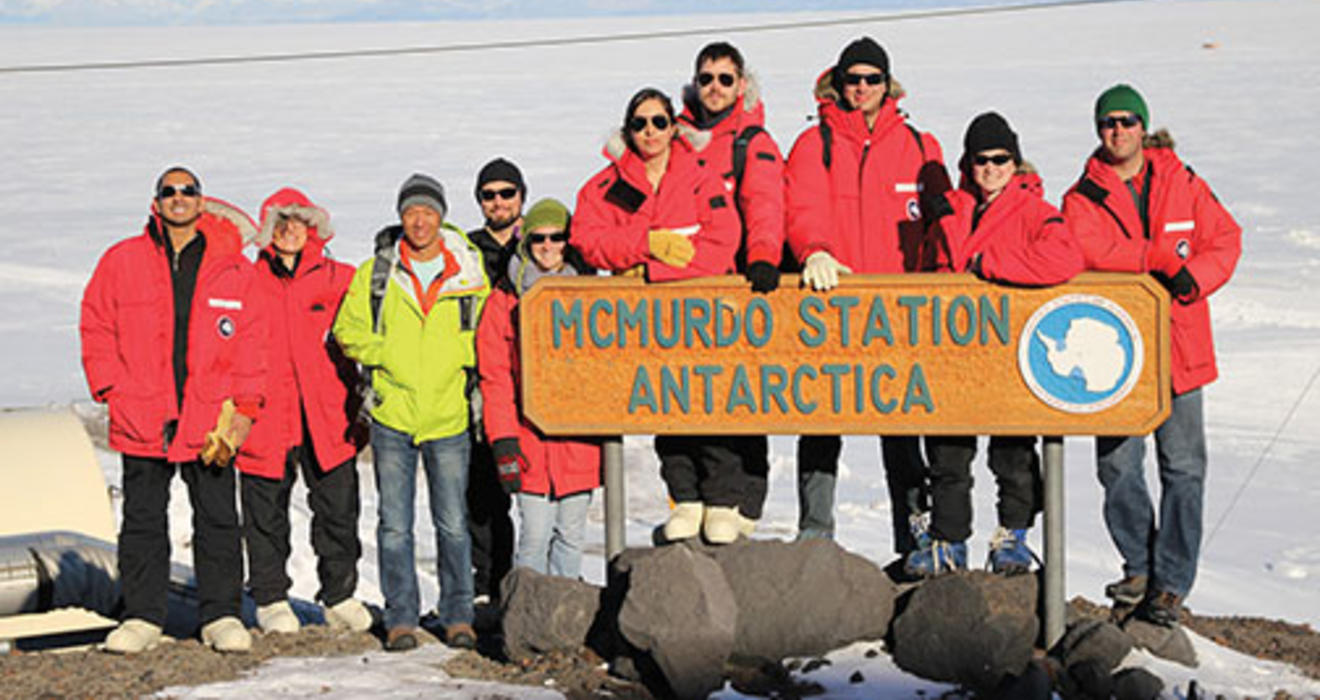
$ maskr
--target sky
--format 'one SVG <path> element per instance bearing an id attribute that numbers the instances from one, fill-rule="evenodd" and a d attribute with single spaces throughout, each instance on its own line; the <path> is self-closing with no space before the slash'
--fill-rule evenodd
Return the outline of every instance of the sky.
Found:
<path id="1" fill-rule="evenodd" d="M 703 0 L 559 0 L 545 3 L 539 0 L 0 0 L 0 23 L 63 26 L 251 25 L 322 22 L 365 22 L 520 19 L 646 15 L 681 15 L 719 13 L 854 10 L 885 12 L 978 6 L 1026 4 L 1031 0 L 820 0 L 801 2 L 793 0 L 727 0 L 716 4 Z M 1036 4 L 1060 0 L 1037 0 Z"/>

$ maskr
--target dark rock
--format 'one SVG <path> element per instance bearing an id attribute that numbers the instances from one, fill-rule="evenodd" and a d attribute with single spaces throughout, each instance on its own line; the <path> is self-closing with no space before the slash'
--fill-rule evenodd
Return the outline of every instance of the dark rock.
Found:
<path id="1" fill-rule="evenodd" d="M 634 648 L 649 655 L 659 669 L 673 694 L 680 698 L 703 698 L 723 685 L 724 661 L 733 653 L 737 619 L 737 608 L 734 596 L 718 564 L 689 546 L 675 545 L 655 550 L 647 556 L 633 555 L 621 563 L 628 571 L 628 586 L 618 617 L 618 629 L 624 639 Z"/>
<path id="2" fill-rule="evenodd" d="M 1065 693 L 1065 697 L 1078 697 L 1090 700 L 1108 700 L 1113 692 L 1113 679 L 1111 667 L 1106 667 L 1104 663 L 1095 659 L 1088 659 L 1075 663 L 1068 667 L 1067 673 L 1068 679 L 1071 683 L 1070 692 Z"/>
<path id="3" fill-rule="evenodd" d="M 1178 663 L 1191 668 L 1196 668 L 1199 664 L 1195 650 L 1182 626 L 1166 627 L 1150 623 L 1132 616 L 1123 625 L 1122 630 L 1132 638 L 1137 646 L 1147 650 L 1155 656 Z"/>
<path id="4" fill-rule="evenodd" d="M 504 650 L 507 657 L 514 661 L 557 650 L 570 651 L 584 645 L 600 605 L 601 588 L 582 582 L 562 577 L 544 575 L 527 568 L 518 568 L 508 574 L 501 585 Z"/>
<path id="5" fill-rule="evenodd" d="M 1119 700 L 1154 700 L 1160 696 L 1164 687 L 1163 681 L 1147 670 L 1142 668 L 1129 668 L 1114 675 L 1114 699 Z"/>
<path id="6" fill-rule="evenodd" d="M 928 679 L 962 684 L 978 690 L 992 690 L 1000 685 L 1005 677 L 1021 675 L 1031 658 L 1038 627 L 1035 613 L 1037 597 L 1036 580 L 1031 576 L 1002 577 L 979 571 L 948 574 L 924 583 L 912 593 L 905 609 L 893 623 L 893 659 L 901 669 Z"/>
<path id="7" fill-rule="evenodd" d="M 1132 650 L 1134 643 L 1132 638 L 1117 626 L 1111 623 L 1082 617 L 1069 627 L 1052 652 L 1067 667 L 1085 663 L 1096 665 L 1103 670 L 1105 675 L 1109 675 Z"/>
<path id="8" fill-rule="evenodd" d="M 853 684 L 858 684 L 864 682 L 865 679 L 861 671 L 854 671 L 849 678 L 849 682 Z"/>
<path id="9" fill-rule="evenodd" d="M 776 660 L 788 657 L 819 655 L 860 640 L 874 640 L 884 637 L 893 614 L 895 588 L 883 571 L 869 560 L 846 551 L 831 540 L 816 539 L 799 542 L 744 540 L 723 547 L 707 547 L 702 550 L 718 562 L 737 600 L 738 612 L 735 651 L 740 654 Z"/>
<path id="10" fill-rule="evenodd" d="M 1053 696 L 1053 685 L 1044 661 L 1034 660 L 1028 663 L 1022 674 L 1005 678 L 998 689 L 988 696 L 995 700 L 1050 700 Z"/>

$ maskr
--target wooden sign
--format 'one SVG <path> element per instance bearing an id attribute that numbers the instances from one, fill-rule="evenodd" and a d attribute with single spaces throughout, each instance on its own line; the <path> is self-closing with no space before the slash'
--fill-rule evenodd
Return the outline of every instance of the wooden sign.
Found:
<path id="1" fill-rule="evenodd" d="M 1048 288 L 1015 288 L 988 284 L 966 274 L 850 275 L 828 293 L 799 289 L 797 276 L 785 276 L 778 291 L 754 295 L 743 278 L 730 276 L 657 284 L 622 278 L 548 278 L 537 283 L 520 302 L 523 410 L 547 434 L 866 434 L 1133 435 L 1151 432 L 1170 414 L 1168 294 L 1146 275 L 1088 273 L 1067 284 Z"/>

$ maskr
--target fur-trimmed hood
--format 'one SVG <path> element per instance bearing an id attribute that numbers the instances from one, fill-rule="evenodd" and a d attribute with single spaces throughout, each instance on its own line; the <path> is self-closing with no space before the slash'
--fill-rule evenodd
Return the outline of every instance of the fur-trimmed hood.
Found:
<path id="1" fill-rule="evenodd" d="M 760 95 L 761 90 L 758 79 L 752 71 L 744 70 L 744 78 L 747 83 L 743 96 L 737 99 L 724 119 L 717 123 L 701 127 L 699 117 L 704 112 L 699 97 L 699 89 L 691 82 L 685 84 L 682 89 L 683 110 L 678 119 L 678 130 L 696 151 L 703 151 L 712 140 L 714 128 L 730 121 L 730 117 L 737 117 L 735 129 L 739 129 L 744 123 L 762 125 L 764 121 L 764 108 Z"/>
<path id="2" fill-rule="evenodd" d="M 834 67 L 832 66 L 823 71 L 818 77 L 813 88 L 813 95 L 819 103 L 827 103 L 842 106 L 842 96 L 835 88 L 833 81 Z M 891 73 L 889 77 L 887 98 L 896 102 L 906 96 L 906 91 L 900 82 Z"/>
<path id="3" fill-rule="evenodd" d="M 254 241 L 258 235 L 257 226 L 250 216 L 241 208 L 226 201 L 210 196 L 203 196 L 203 210 L 198 220 L 198 229 L 206 235 L 208 249 L 214 252 L 240 252 L 246 244 Z M 159 245 L 164 245 L 164 227 L 161 221 L 157 201 L 153 199 L 150 208 L 150 216 L 144 231 Z"/>
<path id="4" fill-rule="evenodd" d="M 260 216 L 260 228 L 256 235 L 256 243 L 262 250 L 270 247 L 274 230 L 281 216 L 295 216 L 307 222 L 308 226 L 308 243 L 321 247 L 333 237 L 334 233 L 328 214 L 324 209 L 316 205 L 303 193 L 297 189 L 285 187 L 279 190 L 267 198 L 262 206 Z"/>
<path id="5" fill-rule="evenodd" d="M 1007 186 L 1020 188 L 1038 196 L 1044 197 L 1044 190 L 1043 181 L 1034 165 L 1030 161 L 1023 160 L 1018 164 L 1011 181 Z M 964 191 L 979 199 L 979 190 L 972 177 L 970 166 L 965 156 L 959 162 L 960 177 L 959 182 L 959 189 Z"/>
<path id="6" fill-rule="evenodd" d="M 636 159 L 640 162 L 640 157 L 630 151 L 622 128 L 616 128 L 610 133 L 602 150 L 603 155 L 612 162 L 621 166 L 631 153 L 631 158 Z M 688 139 L 685 133 L 680 129 L 676 134 L 671 146 L 672 149 L 682 149 L 688 152 L 693 152 L 697 149 Z"/>

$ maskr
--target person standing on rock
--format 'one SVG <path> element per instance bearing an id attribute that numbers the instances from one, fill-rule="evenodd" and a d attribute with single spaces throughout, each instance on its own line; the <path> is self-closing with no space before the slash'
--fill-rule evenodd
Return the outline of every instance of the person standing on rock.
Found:
<path id="1" fill-rule="evenodd" d="M 731 273 L 741 231 L 738 217 L 719 175 L 702 164 L 688 141 L 677 134 L 673 105 L 668 96 L 656 88 L 644 88 L 629 100 L 621 129 L 611 136 L 604 150 L 609 164 L 585 183 L 578 193 L 573 236 L 588 264 L 617 273 L 639 270 L 649 283 Z M 654 439 L 662 473 L 675 507 L 662 529 L 666 541 L 677 541 L 702 535 L 713 544 L 734 542 L 743 531 L 739 511 L 745 484 L 739 442 L 726 436 L 662 435 Z"/>
<path id="2" fill-rule="evenodd" d="M 257 606 L 257 621 L 263 632 L 295 633 L 301 624 L 286 598 L 292 582 L 285 570 L 290 553 L 289 498 L 300 470 L 312 513 L 311 535 L 320 586 L 316 599 L 322 604 L 325 620 L 331 627 L 365 632 L 372 624 L 372 614 L 354 597 L 361 546 L 358 538 L 359 492 L 356 456 L 366 437 L 356 424 L 351 398 L 355 396 L 357 372 L 329 331 L 354 273 L 354 267 L 328 258 L 323 249 L 333 234 L 327 212 L 296 189 L 284 188 L 271 195 L 263 204 L 258 242 L 256 297 L 269 313 L 267 405 L 237 457 L 251 594 Z"/>
<path id="3" fill-rule="evenodd" d="M 765 110 L 757 80 L 746 68 L 744 57 L 736 47 L 724 41 L 705 45 L 696 56 L 693 78 L 683 91 L 684 110 L 678 117 L 679 132 L 711 170 L 720 175 L 730 193 L 741 222 L 741 242 L 735 258 L 735 269 L 748 280 L 754 293 L 769 293 L 778 288 L 782 253 L 785 245 L 783 209 L 783 158 L 777 145 L 764 126 Z M 764 436 L 728 436 L 728 442 L 740 451 L 744 478 L 738 509 L 743 532 L 750 535 L 761 516 L 768 485 L 768 439 Z"/>
<path id="4" fill-rule="evenodd" d="M 920 250 L 930 221 L 928 202 L 950 188 L 940 145 L 933 135 L 915 129 L 897 105 L 904 93 L 891 74 L 888 53 L 870 37 L 862 37 L 845 46 L 834 66 L 824 71 L 814 83 L 820 122 L 797 137 L 786 164 L 786 234 L 792 251 L 803 264 L 802 284 L 824 293 L 836 287 L 841 274 L 888 274 L 918 271 Z M 803 437 L 798 447 L 799 538 L 833 537 L 835 484 L 842 441 L 838 436 Z M 926 508 L 926 475 L 919 439 L 911 436 L 881 436 L 881 448 L 891 504 L 894 550 L 902 557 L 916 548 L 911 518 Z"/>
<path id="5" fill-rule="evenodd" d="M 1097 472 L 1104 489 L 1103 511 L 1109 532 L 1123 559 L 1123 578 L 1104 589 L 1120 616 L 1133 611 L 1144 620 L 1167 626 L 1174 625 L 1195 578 L 1202 532 L 1204 486 L 1207 460 L 1201 388 L 1217 378 L 1208 297 L 1229 281 L 1241 253 L 1241 229 L 1207 184 L 1174 154 L 1172 138 L 1163 130 L 1149 135 L 1150 113 L 1144 98 L 1131 86 L 1119 83 L 1103 92 L 1095 102 L 1094 121 L 1100 145 L 1086 162 L 1081 178 L 1064 197 L 1063 209 L 1083 249 L 1088 269 L 1151 274 L 1172 296 L 1172 414 L 1154 433 L 1161 491 L 1158 519 L 1148 492 L 1144 468 L 1146 436 L 1096 438 Z"/>
<path id="6" fill-rule="evenodd" d="M 460 229 L 444 221 L 447 209 L 443 186 L 431 176 L 415 173 L 404 182 L 397 196 L 398 223 L 377 233 L 376 255 L 358 268 L 332 330 L 347 355 L 371 371 L 371 440 L 379 501 L 377 535 L 381 589 L 385 599 L 386 650 L 401 651 L 416 648 L 420 606 L 413 534 L 419 456 L 427 479 L 432 523 L 435 529 L 440 596 L 437 611 L 445 642 L 453 647 L 475 648 L 472 567 L 466 501 L 470 451 L 468 378 L 475 368 L 474 335 L 489 288 L 479 252 Z"/>
<path id="7" fill-rule="evenodd" d="M 266 399 L 266 321 L 253 289 L 256 274 L 241 252 L 245 231 L 254 234 L 252 221 L 235 207 L 203 196 L 199 178 L 187 168 L 175 165 L 158 177 L 150 215 L 142 234 L 116 243 L 102 256 L 83 294 L 79 327 L 84 371 L 94 401 L 109 403 L 109 444 L 122 455 L 122 521 L 118 541 L 119 578 L 125 607 L 120 625 L 105 638 L 106 651 L 135 654 L 158 645 L 166 619 L 170 564 L 168 509 L 171 479 L 177 470 L 187 486 L 192 510 L 192 548 L 203 643 L 221 652 L 247 652 L 252 640 L 241 619 L 243 561 L 232 457 L 243 446 Z"/>
<path id="8" fill-rule="evenodd" d="M 509 265 L 508 273 L 501 278 L 483 310 L 477 338 L 486 432 L 492 445 L 499 480 L 505 491 L 516 495 L 521 522 L 515 564 L 541 573 L 577 579 L 580 574 L 587 512 L 593 492 L 601 484 L 601 451 L 599 442 L 541 434 L 522 413 L 520 406 L 521 370 L 518 313 L 519 298 L 542 278 L 595 274 L 593 270 L 570 264 L 570 215 L 563 203 L 548 198 L 539 201 L 526 213 L 525 232 Z"/>
<path id="9" fill-rule="evenodd" d="M 1064 283 L 1083 269 L 1082 251 L 1058 210 L 1044 201 L 1042 180 L 1022 157 L 1018 136 L 1000 114 L 989 111 L 974 118 L 966 130 L 959 166 L 961 185 L 934 201 L 933 224 L 922 257 L 924 270 L 972 273 L 987 281 L 1018 286 L 1040 286 Z M 972 533 L 971 465 L 976 453 L 977 436 L 927 436 L 924 443 L 930 463 L 931 505 L 929 529 L 905 562 L 907 574 L 929 577 L 967 567 L 966 541 Z M 988 464 L 997 481 L 999 527 L 991 539 L 990 566 L 995 573 L 1016 574 L 1028 572 L 1033 559 L 1025 535 L 1043 506 L 1043 489 L 1035 436 L 999 436 L 989 438 Z"/>

